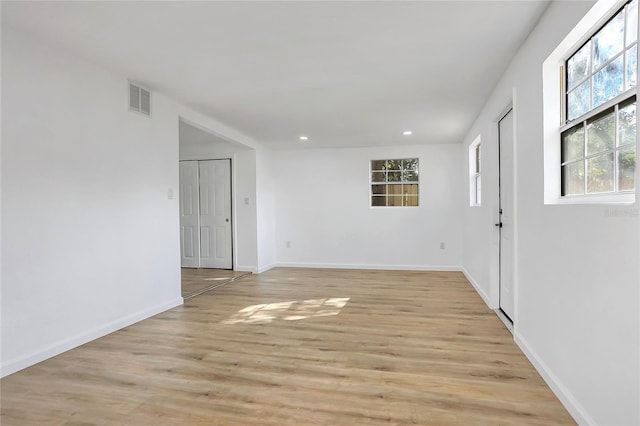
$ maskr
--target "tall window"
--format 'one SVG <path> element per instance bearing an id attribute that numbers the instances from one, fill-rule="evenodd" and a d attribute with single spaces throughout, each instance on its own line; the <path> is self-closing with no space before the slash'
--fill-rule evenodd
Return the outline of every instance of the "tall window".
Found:
<path id="1" fill-rule="evenodd" d="M 481 141 L 479 136 L 469 147 L 469 166 L 470 188 L 470 206 L 481 206 Z"/>
<path id="2" fill-rule="evenodd" d="M 565 61 L 565 124 L 562 128 L 561 145 L 562 196 L 573 196 L 597 194 L 631 192 L 635 190 L 636 138 L 636 102 L 635 89 L 637 77 L 637 45 L 638 17 L 637 0 L 627 3 L 603 26 L 594 33 L 590 39 Z"/>
<path id="3" fill-rule="evenodd" d="M 402 159 L 372 160 L 370 173 L 371 179 L 371 207 L 377 207 L 390 206 L 390 207 L 413 206 L 418 206 L 419 198 L 419 162 L 418 158 Z"/>

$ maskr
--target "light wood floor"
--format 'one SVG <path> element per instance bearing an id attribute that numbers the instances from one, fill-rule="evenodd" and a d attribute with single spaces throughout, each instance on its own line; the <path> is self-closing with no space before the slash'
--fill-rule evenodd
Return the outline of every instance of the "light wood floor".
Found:
<path id="1" fill-rule="evenodd" d="M 543 425 L 574 424 L 571 418 L 513 342 L 512 337 L 460 273 L 277 269 L 258 275 L 252 275 L 188 300 L 181 306 L 2 379 L 2 425 L 54 424 L 201 425 L 440 425 L 453 424 L 508 425 Z"/>
<path id="2" fill-rule="evenodd" d="M 181 293 L 182 297 L 190 297 L 208 288 L 222 285 L 239 278 L 250 274 L 250 272 L 237 271 L 221 269 L 210 269 L 182 268 L 181 273 Z"/>

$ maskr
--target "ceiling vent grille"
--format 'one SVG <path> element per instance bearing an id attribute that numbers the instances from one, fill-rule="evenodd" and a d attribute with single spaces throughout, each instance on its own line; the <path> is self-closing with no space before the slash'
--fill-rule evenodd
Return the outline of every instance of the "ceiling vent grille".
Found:
<path id="1" fill-rule="evenodd" d="M 150 91 L 146 89 L 136 85 L 132 83 L 129 83 L 129 109 L 133 111 L 139 112 L 148 116 L 150 116 Z"/>

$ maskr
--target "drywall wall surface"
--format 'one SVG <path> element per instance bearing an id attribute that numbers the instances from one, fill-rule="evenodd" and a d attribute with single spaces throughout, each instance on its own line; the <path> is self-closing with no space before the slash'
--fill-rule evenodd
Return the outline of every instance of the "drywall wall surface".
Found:
<path id="1" fill-rule="evenodd" d="M 235 153 L 233 159 L 234 189 L 234 215 L 236 236 L 234 250 L 235 254 L 234 269 L 253 272 L 258 272 L 257 247 L 257 221 L 256 198 L 256 155 L 255 150 L 242 150 Z"/>
<path id="2" fill-rule="evenodd" d="M 463 190 L 459 164 L 460 144 L 375 148 L 299 150 L 274 151 L 274 170 L 277 189 L 276 248 L 278 265 L 399 269 L 458 269 L 461 261 L 461 202 Z M 419 158 L 419 207 L 370 207 L 370 161 L 380 159 Z"/>
<path id="3" fill-rule="evenodd" d="M 180 261 L 179 256 L 177 106 L 172 100 L 152 92 L 150 117 L 127 110 L 128 83 L 125 77 L 111 74 L 5 25 L 2 29 L 2 225 L 2 375 L 7 374 L 139 320 L 182 303 L 180 292 Z"/>
<path id="4" fill-rule="evenodd" d="M 258 242 L 258 272 L 263 272 L 276 266 L 275 234 L 276 218 L 276 183 L 274 179 L 274 175 L 275 171 L 274 166 L 273 151 L 269 149 L 258 149 L 256 152 L 256 199 Z M 277 215 L 281 215 L 279 209 Z"/>
<path id="5" fill-rule="evenodd" d="M 514 335 L 517 342 L 578 422 L 584 424 L 638 424 L 640 395 L 639 376 L 640 345 L 638 249 L 638 205 L 544 205 L 544 180 L 542 63 L 592 6 L 593 2 L 553 2 L 536 28 L 522 47 L 490 97 L 463 143 L 461 162 L 468 163 L 468 147 L 479 134 L 482 138 L 483 157 L 486 161 L 483 178 L 483 206 L 464 208 L 463 266 L 480 290 L 489 296 L 491 304 L 498 305 L 497 247 L 498 235 L 494 223 L 497 218 L 497 118 L 510 102 L 514 107 L 515 133 L 515 291 Z"/>

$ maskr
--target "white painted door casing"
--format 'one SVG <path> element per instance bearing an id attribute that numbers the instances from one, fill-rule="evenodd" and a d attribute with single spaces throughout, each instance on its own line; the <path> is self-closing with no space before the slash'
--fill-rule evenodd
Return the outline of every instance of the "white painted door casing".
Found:
<path id="1" fill-rule="evenodd" d="M 499 229 L 500 235 L 499 304 L 502 311 L 513 321 L 514 317 L 514 293 L 513 289 L 514 277 L 514 153 L 514 133 L 513 110 L 511 110 L 498 122 L 499 130 L 500 182 L 500 210 L 499 219 L 501 225 Z"/>

